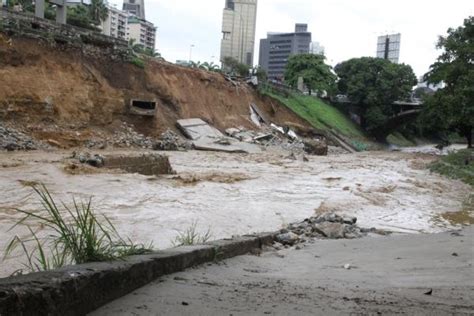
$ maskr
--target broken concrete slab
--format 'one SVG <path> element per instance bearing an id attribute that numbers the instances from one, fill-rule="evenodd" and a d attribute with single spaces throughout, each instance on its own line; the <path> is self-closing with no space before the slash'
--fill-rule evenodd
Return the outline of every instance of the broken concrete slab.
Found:
<path id="1" fill-rule="evenodd" d="M 184 120 L 178 120 L 177 123 L 178 127 L 182 130 L 185 135 L 192 140 L 194 148 L 198 150 L 213 151 L 218 151 L 232 153 L 260 153 L 261 149 L 256 145 L 241 142 L 233 138 L 224 136 L 220 131 L 200 119 L 188 119 Z"/>
<path id="2" fill-rule="evenodd" d="M 253 110 L 260 118 L 262 122 L 268 125 L 271 124 L 271 121 L 267 116 L 256 104 L 252 103 L 250 103 L 251 110 Z"/>
<path id="3" fill-rule="evenodd" d="M 230 138 L 228 139 L 229 143 L 228 145 L 226 144 L 219 143 L 219 139 L 207 138 L 200 139 L 193 142 L 194 148 L 198 150 L 209 151 L 218 151 L 230 153 L 260 153 L 261 149 L 256 145 L 248 143 L 240 142 Z"/>
<path id="4" fill-rule="evenodd" d="M 189 119 L 177 120 L 177 124 L 180 129 L 184 134 L 184 135 L 193 140 L 196 140 L 207 137 L 224 137 L 224 135 L 218 130 L 202 120 L 203 119 L 194 118 L 193 119 Z"/>

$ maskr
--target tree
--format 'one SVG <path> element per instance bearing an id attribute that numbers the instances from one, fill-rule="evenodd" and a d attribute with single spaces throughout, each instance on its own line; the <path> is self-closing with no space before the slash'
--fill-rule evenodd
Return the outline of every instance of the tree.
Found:
<path id="1" fill-rule="evenodd" d="M 99 25 L 101 22 L 106 20 L 109 14 L 108 9 L 103 0 L 91 0 L 91 3 L 89 7 L 89 11 L 90 17 L 94 24 Z"/>
<path id="2" fill-rule="evenodd" d="M 447 37 L 440 37 L 437 46 L 438 49 L 444 49 L 444 52 L 440 55 L 435 63 L 431 65 L 429 73 L 425 75 L 425 79 L 430 83 L 435 83 L 445 82 L 445 87 L 439 90 L 432 96 L 427 98 L 423 114 L 423 122 L 428 125 L 436 125 L 437 129 L 452 130 L 457 131 L 459 134 L 467 139 L 469 148 L 473 147 L 472 140 L 472 136 L 474 124 L 474 17 L 466 18 L 463 25 L 455 29 L 449 28 Z"/>
<path id="3" fill-rule="evenodd" d="M 225 57 L 223 61 L 224 67 L 229 73 L 233 73 L 243 77 L 247 77 L 249 74 L 249 67 L 245 64 L 241 63 L 236 59 L 232 57 Z"/>
<path id="4" fill-rule="evenodd" d="M 94 27 L 90 16 L 90 12 L 87 10 L 85 6 L 81 5 L 75 5 L 77 6 L 73 6 L 67 7 L 67 23 L 71 25 L 88 29 L 96 30 L 96 27 Z"/>
<path id="5" fill-rule="evenodd" d="M 302 77 L 306 86 L 308 87 L 310 94 L 313 89 L 319 92 L 331 92 L 334 90 L 337 77 L 332 71 L 332 67 L 324 63 L 325 59 L 324 55 L 306 54 L 300 54 L 298 55 L 294 55 L 289 58 L 284 76 L 286 82 L 293 87 L 297 85 L 298 78 Z"/>
<path id="6" fill-rule="evenodd" d="M 394 101 L 407 99 L 410 96 L 413 86 L 417 84 L 416 77 L 412 69 L 409 65 L 391 63 L 390 61 L 378 58 L 366 57 L 350 59 L 338 65 L 334 68 L 339 78 L 338 85 L 338 89 L 341 94 L 346 94 L 352 104 L 358 107 L 361 118 L 361 124 L 363 128 L 377 136 L 383 137 L 384 125 L 392 116 L 396 114 L 392 105 Z"/>

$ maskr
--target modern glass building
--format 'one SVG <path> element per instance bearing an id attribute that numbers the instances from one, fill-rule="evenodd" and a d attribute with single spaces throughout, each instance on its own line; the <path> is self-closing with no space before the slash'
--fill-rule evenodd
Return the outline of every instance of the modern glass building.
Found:
<path id="1" fill-rule="evenodd" d="M 310 52 L 310 47 L 312 40 L 312 34 L 308 30 L 307 24 L 295 24 L 295 33 L 268 33 L 266 39 L 261 39 L 260 43 L 259 66 L 266 71 L 269 79 L 283 79 L 283 77 L 288 60 L 291 55 L 306 54 Z"/>

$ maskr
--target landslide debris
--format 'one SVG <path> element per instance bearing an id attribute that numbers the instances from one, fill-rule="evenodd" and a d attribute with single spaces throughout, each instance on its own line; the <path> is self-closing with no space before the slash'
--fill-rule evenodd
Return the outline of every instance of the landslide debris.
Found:
<path id="1" fill-rule="evenodd" d="M 4 127 L 0 121 L 0 150 L 14 151 L 23 150 L 27 150 L 48 149 L 49 146 L 41 142 L 35 140 L 29 136 L 13 128 Z"/>
<path id="2" fill-rule="evenodd" d="M 304 243 L 314 239 L 350 239 L 361 238 L 368 235 L 370 233 L 385 235 L 389 233 L 373 228 L 369 229 L 361 228 L 356 225 L 357 221 L 357 217 L 342 217 L 334 213 L 327 213 L 308 218 L 299 223 L 294 223 L 281 230 L 279 234 L 276 237 L 275 249 L 281 249 L 282 246 L 293 246 L 300 243 Z"/>

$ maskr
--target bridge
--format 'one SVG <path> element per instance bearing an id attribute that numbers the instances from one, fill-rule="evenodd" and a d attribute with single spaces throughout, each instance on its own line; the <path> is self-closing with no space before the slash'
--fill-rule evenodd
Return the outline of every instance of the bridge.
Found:
<path id="1" fill-rule="evenodd" d="M 396 114 L 391 117 L 380 129 L 375 129 L 371 131 L 376 136 L 383 141 L 391 133 L 398 127 L 402 125 L 413 121 L 417 118 L 421 111 L 423 107 L 423 102 L 419 100 L 414 99 L 409 101 L 395 101 L 391 104 L 393 109 Z M 343 95 L 339 95 L 334 98 L 331 101 L 335 103 L 343 104 L 347 104 L 354 105 L 347 96 Z"/>

